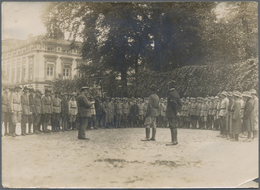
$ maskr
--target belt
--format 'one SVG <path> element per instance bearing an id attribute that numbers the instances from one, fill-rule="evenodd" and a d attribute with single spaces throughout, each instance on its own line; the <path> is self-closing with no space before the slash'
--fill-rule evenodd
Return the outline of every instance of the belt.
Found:
<path id="1" fill-rule="evenodd" d="M 61 106 L 56 106 L 52 105 L 55 107 L 59 107 Z"/>
<path id="2" fill-rule="evenodd" d="M 72 107 L 70 108 L 76 109 L 76 107 Z"/>

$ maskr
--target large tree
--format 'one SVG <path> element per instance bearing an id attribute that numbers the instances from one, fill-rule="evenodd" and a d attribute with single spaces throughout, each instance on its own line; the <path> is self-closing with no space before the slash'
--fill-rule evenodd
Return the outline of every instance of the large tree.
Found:
<path id="1" fill-rule="evenodd" d="M 189 2 L 159 3 L 94 3 L 78 2 L 74 3 L 62 2 L 58 3 L 51 3 L 43 15 L 43 19 L 48 31 L 47 37 L 53 37 L 58 28 L 70 34 L 69 39 L 74 40 L 78 37 L 83 40 L 82 53 L 82 57 L 89 62 L 89 65 L 81 67 L 88 73 L 99 75 L 109 72 L 116 74 L 117 72 L 121 77 L 121 85 L 126 88 L 127 80 L 127 72 L 131 70 L 138 72 L 139 67 L 143 67 L 158 71 L 162 71 L 171 70 L 184 65 L 188 65 L 201 62 L 205 50 L 201 34 L 205 28 L 202 21 L 212 16 L 211 11 L 217 4 L 213 2 Z"/>

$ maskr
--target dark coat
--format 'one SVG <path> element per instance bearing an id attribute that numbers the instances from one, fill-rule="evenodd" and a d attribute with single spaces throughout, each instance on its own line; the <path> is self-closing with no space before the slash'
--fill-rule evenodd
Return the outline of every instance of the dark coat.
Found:
<path id="1" fill-rule="evenodd" d="M 102 107 L 102 103 L 100 99 L 96 99 L 95 102 L 95 107 L 96 115 L 100 115 L 103 114 L 104 110 L 103 105 Z"/>
<path id="2" fill-rule="evenodd" d="M 241 104 L 240 100 L 236 100 L 235 102 L 234 100 L 234 105 L 233 109 L 234 111 L 233 116 L 232 120 L 233 118 L 232 125 L 232 134 L 240 134 L 242 131 L 241 113 Z"/>
<path id="3" fill-rule="evenodd" d="M 132 116 L 132 120 L 137 120 L 137 119 L 139 115 L 139 108 L 137 104 L 133 104 L 135 105 L 132 105 L 130 111 L 130 115 Z"/>
<path id="4" fill-rule="evenodd" d="M 181 103 L 180 98 L 178 93 L 175 89 L 171 89 L 168 94 L 167 100 L 166 117 L 176 117 L 178 111 L 179 113 L 180 111 L 182 106 Z"/>
<path id="5" fill-rule="evenodd" d="M 79 117 L 92 117 L 91 113 L 91 109 L 90 109 L 92 104 L 87 98 L 85 95 L 79 95 L 77 99 L 78 113 Z"/>
<path id="6" fill-rule="evenodd" d="M 247 131 L 252 131 L 254 126 L 254 120 L 252 112 L 253 112 L 254 108 L 254 104 L 253 99 L 249 99 L 246 103 L 245 106 L 244 115 L 243 119 L 245 120 L 243 121 Z"/>
<path id="7" fill-rule="evenodd" d="M 159 114 L 159 99 L 158 95 L 154 93 L 155 94 L 151 94 L 149 97 L 148 104 L 147 108 L 146 117 L 157 117 Z"/>

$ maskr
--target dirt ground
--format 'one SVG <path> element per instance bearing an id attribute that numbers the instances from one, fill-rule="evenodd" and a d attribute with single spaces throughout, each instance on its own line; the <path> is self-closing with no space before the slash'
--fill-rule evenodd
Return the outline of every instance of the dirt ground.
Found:
<path id="1" fill-rule="evenodd" d="M 151 141 L 147 142 L 140 141 L 145 135 L 145 129 L 141 128 L 126 128 L 122 129 L 106 129 L 90 130 L 86 131 L 87 136 L 91 139 L 87 141 L 77 139 L 77 131 L 60 132 L 45 134 L 2 138 L 2 182 L 4 187 L 122 187 L 231 187 L 235 187 L 247 180 L 258 178 L 258 139 L 251 142 L 236 142 L 218 137 L 219 131 L 191 129 L 178 129 L 178 140 L 179 144 L 176 146 L 165 146 L 170 140 L 170 130 L 163 128 L 157 129 L 157 136 L 155 142 Z"/>

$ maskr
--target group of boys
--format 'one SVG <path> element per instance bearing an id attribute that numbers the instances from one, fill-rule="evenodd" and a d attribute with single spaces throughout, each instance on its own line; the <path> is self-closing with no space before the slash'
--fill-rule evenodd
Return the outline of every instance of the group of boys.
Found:
<path id="1" fill-rule="evenodd" d="M 64 131 L 74 129 L 76 129 L 76 116 L 78 111 L 77 108 L 76 98 L 77 94 L 75 93 L 70 94 L 64 93 L 55 92 L 55 94 L 51 94 L 51 90 L 47 89 L 46 88 L 44 96 L 40 90 L 35 90 L 26 86 L 22 89 L 19 85 L 11 88 L 7 87 L 3 87 L 2 100 L 2 125 L 4 122 L 5 129 L 4 136 L 17 136 L 16 131 L 16 127 L 18 123 L 21 123 L 21 135 L 23 136 L 31 134 L 47 133 L 60 131 L 60 130 Z M 51 126 L 51 130 L 47 129 L 50 124 Z"/>

